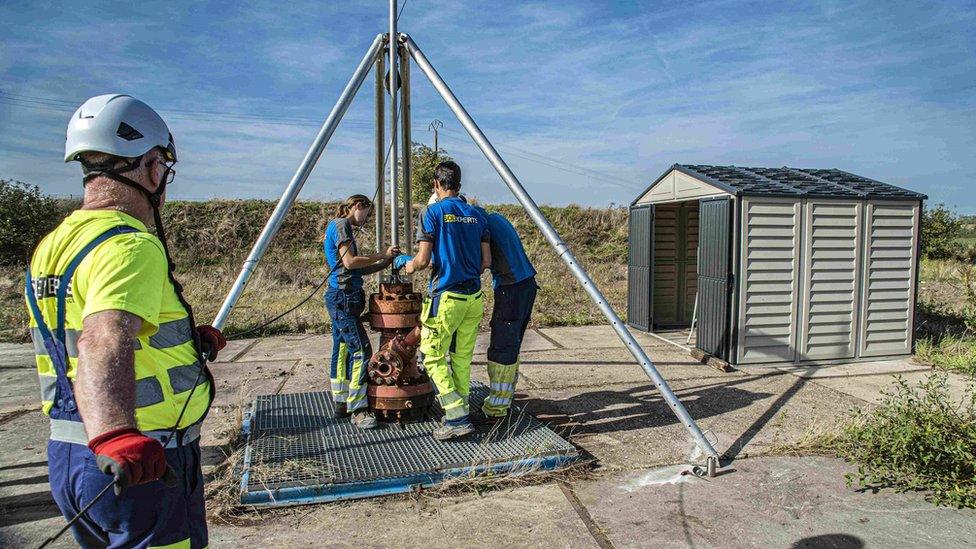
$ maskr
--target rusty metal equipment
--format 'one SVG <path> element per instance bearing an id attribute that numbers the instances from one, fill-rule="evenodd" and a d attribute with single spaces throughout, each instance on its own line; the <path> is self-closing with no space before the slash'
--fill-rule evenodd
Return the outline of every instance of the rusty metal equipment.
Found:
<path id="1" fill-rule="evenodd" d="M 379 291 L 370 295 L 369 303 L 370 325 L 372 329 L 381 332 L 380 349 L 371 358 L 367 367 L 368 380 L 367 395 L 370 409 L 374 411 L 379 419 L 402 422 L 425 418 L 433 400 L 433 387 L 426 372 L 417 364 L 417 350 L 420 338 L 419 317 L 421 310 L 421 295 L 413 290 L 413 284 L 395 272 L 392 276 L 384 279 L 379 286 Z"/>

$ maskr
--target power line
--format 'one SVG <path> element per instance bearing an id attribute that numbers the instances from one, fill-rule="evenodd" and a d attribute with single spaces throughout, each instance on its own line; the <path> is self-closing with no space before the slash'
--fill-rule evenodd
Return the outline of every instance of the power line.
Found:
<path id="1" fill-rule="evenodd" d="M 646 186 L 642 183 L 623 180 L 615 176 L 571 163 L 564 160 L 546 156 L 514 146 L 501 143 L 492 142 L 498 148 L 507 150 L 507 154 L 544 165 L 565 172 L 584 176 L 611 184 L 631 191 Z M 458 131 L 441 128 L 445 132 L 457 135 L 462 135 Z"/>
<path id="2" fill-rule="evenodd" d="M 209 110 L 169 109 L 158 109 L 169 118 L 177 120 L 209 121 L 233 124 L 266 125 L 301 127 L 320 127 L 322 123 L 320 119 L 296 116 L 255 114 Z M 561 171 L 590 178 L 632 191 L 644 187 L 641 182 L 623 180 L 616 176 L 572 163 L 564 160 L 543 155 L 511 145 L 495 142 L 495 146 L 508 152 L 507 154 Z M 74 112 L 79 102 L 68 100 L 12 93 L 0 89 L 0 104 L 70 114 Z M 342 125 L 365 129 L 374 128 L 374 121 L 343 118 Z M 457 136 L 466 135 L 461 132 L 441 126 L 440 130 Z M 424 127 L 417 125 L 411 128 L 422 132 Z M 475 146 L 464 139 L 465 144 Z"/>

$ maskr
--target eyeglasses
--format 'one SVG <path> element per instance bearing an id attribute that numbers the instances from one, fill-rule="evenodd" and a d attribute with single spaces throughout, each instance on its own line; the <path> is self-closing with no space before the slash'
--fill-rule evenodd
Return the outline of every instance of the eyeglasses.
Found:
<path id="1" fill-rule="evenodd" d="M 172 183 L 175 179 L 176 171 L 174 167 L 175 162 L 171 162 L 169 163 L 164 163 L 166 170 L 164 173 L 163 179 L 165 180 L 165 184 L 168 185 Z"/>
<path id="2" fill-rule="evenodd" d="M 158 163 L 164 166 L 166 169 L 163 176 L 163 184 L 168 185 L 174 181 L 176 172 L 173 166 L 175 165 L 175 161 L 171 161 L 169 162 L 156 159 L 151 159 L 146 162 L 145 166 L 151 169 L 152 163 Z"/>

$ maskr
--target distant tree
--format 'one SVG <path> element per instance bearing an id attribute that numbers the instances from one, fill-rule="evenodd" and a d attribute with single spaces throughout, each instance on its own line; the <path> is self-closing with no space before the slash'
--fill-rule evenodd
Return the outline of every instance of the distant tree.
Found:
<path id="1" fill-rule="evenodd" d="M 426 203 L 432 192 L 432 181 L 434 177 L 434 171 L 438 163 L 454 159 L 442 149 L 437 152 L 432 148 L 422 143 L 414 142 L 412 146 L 411 173 L 412 196 L 415 203 Z"/>
<path id="2" fill-rule="evenodd" d="M 55 198 L 41 194 L 40 189 L 36 186 L 14 180 L 0 180 L 0 241 L 3 245 L 0 249 L 0 264 L 5 265 L 21 264 L 27 261 L 35 246 L 44 235 L 52 230 L 64 217 L 64 209 Z"/>
<path id="3" fill-rule="evenodd" d="M 936 207 L 924 208 L 921 221 L 921 246 L 923 256 L 933 259 L 947 259 L 955 257 L 960 246 L 954 241 L 962 234 L 962 223 L 957 214 L 950 210 L 945 205 L 940 203 Z"/>

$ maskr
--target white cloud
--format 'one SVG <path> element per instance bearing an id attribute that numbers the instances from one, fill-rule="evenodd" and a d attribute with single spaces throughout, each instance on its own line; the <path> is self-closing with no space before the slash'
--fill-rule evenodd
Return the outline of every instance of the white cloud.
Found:
<path id="1" fill-rule="evenodd" d="M 970 81 L 976 70 L 975 10 L 962 4 L 884 7 L 879 5 L 825 2 L 807 7 L 729 1 L 661 6 L 656 1 L 637 6 L 582 2 L 441 2 L 409 0 L 402 22 L 526 185 L 541 202 L 624 203 L 672 162 L 729 163 L 836 167 L 915 188 L 942 200 L 955 199 L 951 187 L 976 175 L 971 151 L 976 143 L 976 95 Z M 110 88 L 132 92 L 168 113 L 183 154 L 175 194 L 196 198 L 225 195 L 275 197 L 287 182 L 374 33 L 385 30 L 385 11 L 368 2 L 266 4 L 255 1 L 204 16 L 170 4 L 162 18 L 151 3 L 113 22 L 112 40 L 105 40 L 106 25 L 89 22 L 76 28 L 33 14 L 32 31 L 7 38 L 0 60 L 0 89 L 23 94 L 79 100 Z M 61 189 L 74 188 L 75 169 L 47 164 L 61 145 L 64 115 L 0 104 L 0 171 Z M 306 197 L 337 197 L 372 187 L 372 81 L 370 77 L 307 185 Z M 488 201 L 511 201 L 506 189 L 419 72 L 414 69 L 414 138 L 430 142 L 426 122 L 438 117 L 447 125 L 441 144 L 465 163 L 466 182 Z M 241 113 L 303 124 L 298 126 L 241 123 L 241 119 L 177 113 L 191 110 Z M 964 207 L 976 211 L 976 199 Z"/>

